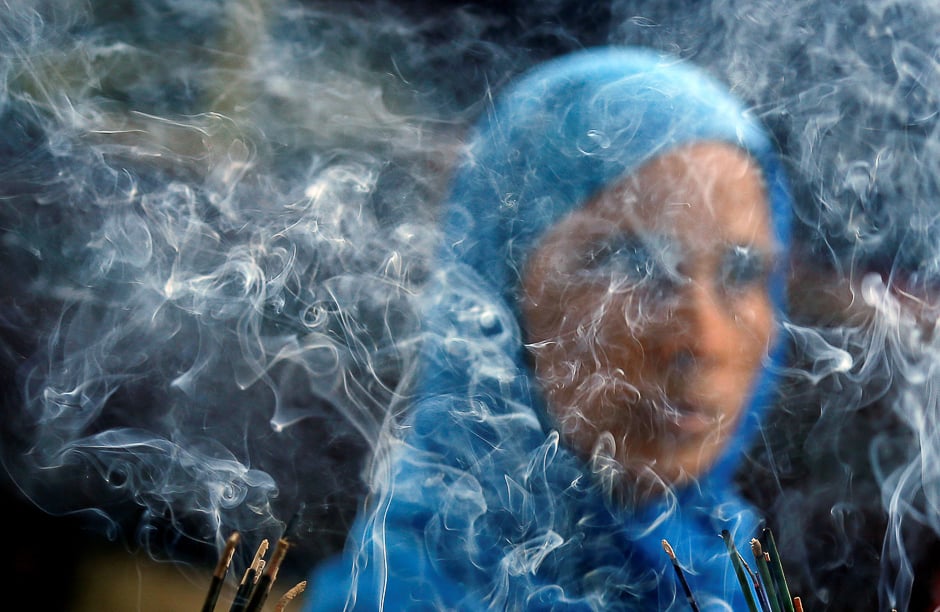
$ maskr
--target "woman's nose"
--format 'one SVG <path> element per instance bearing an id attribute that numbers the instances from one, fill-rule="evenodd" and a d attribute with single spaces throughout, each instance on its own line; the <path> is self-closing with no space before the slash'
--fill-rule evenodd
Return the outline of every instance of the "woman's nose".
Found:
<path id="1" fill-rule="evenodd" d="M 725 357 L 733 347 L 737 324 L 734 314 L 723 299 L 714 283 L 693 278 L 681 288 L 667 325 L 662 331 L 661 344 L 674 360 L 678 360 L 687 365 L 704 361 L 718 361 Z"/>

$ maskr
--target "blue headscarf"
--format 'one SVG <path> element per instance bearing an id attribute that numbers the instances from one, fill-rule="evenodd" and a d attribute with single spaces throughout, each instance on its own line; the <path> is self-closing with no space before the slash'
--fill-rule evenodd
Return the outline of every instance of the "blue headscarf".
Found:
<path id="1" fill-rule="evenodd" d="M 702 609 L 745 609 L 744 600 L 720 532 L 726 528 L 743 551 L 757 534 L 760 519 L 735 490 L 732 477 L 760 426 L 783 346 L 774 346 L 735 433 L 711 469 L 695 481 L 645 501 L 623 505 L 613 502 L 598 473 L 567 449 L 547 420 L 535 379 L 526 358 L 517 305 L 520 276 L 526 257 L 546 230 L 571 211 L 650 160 L 686 143 L 717 140 L 743 148 L 760 164 L 768 191 L 776 240 L 784 250 L 789 243 L 790 198 L 773 145 L 764 130 L 722 86 L 688 63 L 641 48 L 600 48 L 561 57 L 537 67 L 503 92 L 473 132 L 466 155 L 459 165 L 446 206 L 440 264 L 424 295 L 424 341 L 405 425 L 376 458 L 374 487 L 367 510 L 357 520 L 344 557 L 314 574 L 310 609 L 376 609 L 515 609 L 642 610 L 689 609 L 661 543 L 664 538 L 672 544 Z M 780 321 L 784 317 L 784 274 L 779 269 L 773 271 L 769 289 Z"/>

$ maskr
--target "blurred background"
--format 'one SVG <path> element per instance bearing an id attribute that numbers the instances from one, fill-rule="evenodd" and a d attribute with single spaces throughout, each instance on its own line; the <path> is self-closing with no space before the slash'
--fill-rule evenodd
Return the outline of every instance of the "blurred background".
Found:
<path id="1" fill-rule="evenodd" d="M 268 605 L 340 547 L 363 496 L 370 449 L 401 400 L 396 393 L 417 340 L 414 300 L 423 283 L 436 233 L 436 211 L 467 128 L 501 87 L 529 66 L 561 53 L 599 44 L 646 45 L 698 62 L 745 100 L 779 139 L 797 198 L 791 320 L 784 326 L 793 357 L 774 414 L 739 481 L 774 527 L 789 577 L 808 610 L 889 609 L 931 610 L 936 604 L 940 496 L 936 329 L 940 262 L 940 7 L 930 1 L 775 2 L 771 0 L 474 2 L 255 0 L 6 0 L 0 13 L 0 374 L 3 378 L 3 494 L 15 522 L 4 571 L 38 610 L 192 610 L 201 605 L 223 543 L 234 530 L 242 535 L 219 606 L 223 610 L 262 539 L 277 540 L 289 525 L 292 544 Z"/>

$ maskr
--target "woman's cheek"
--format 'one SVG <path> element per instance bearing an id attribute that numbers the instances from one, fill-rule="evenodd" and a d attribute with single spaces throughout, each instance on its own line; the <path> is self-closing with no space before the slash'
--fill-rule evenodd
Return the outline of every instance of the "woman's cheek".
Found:
<path id="1" fill-rule="evenodd" d="M 763 354 L 768 350 L 776 332 L 776 321 L 773 308 L 769 298 L 765 292 L 758 292 L 748 298 L 736 313 L 738 317 L 742 332 L 748 341 L 753 344 L 755 350 Z"/>

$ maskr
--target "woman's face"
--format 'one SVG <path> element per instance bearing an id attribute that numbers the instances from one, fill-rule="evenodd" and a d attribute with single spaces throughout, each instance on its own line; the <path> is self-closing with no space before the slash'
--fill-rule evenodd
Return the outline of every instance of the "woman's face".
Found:
<path id="1" fill-rule="evenodd" d="M 591 457 L 602 441 L 628 475 L 652 473 L 667 482 L 679 483 L 698 476 L 714 462 L 735 427 L 774 334 L 775 320 L 767 282 L 776 252 L 767 198 L 759 167 L 744 151 L 726 144 L 706 142 L 680 148 L 647 163 L 631 176 L 604 191 L 554 226 L 533 250 L 523 277 L 522 314 L 530 351 L 553 418 L 567 444 L 584 457 Z"/>

